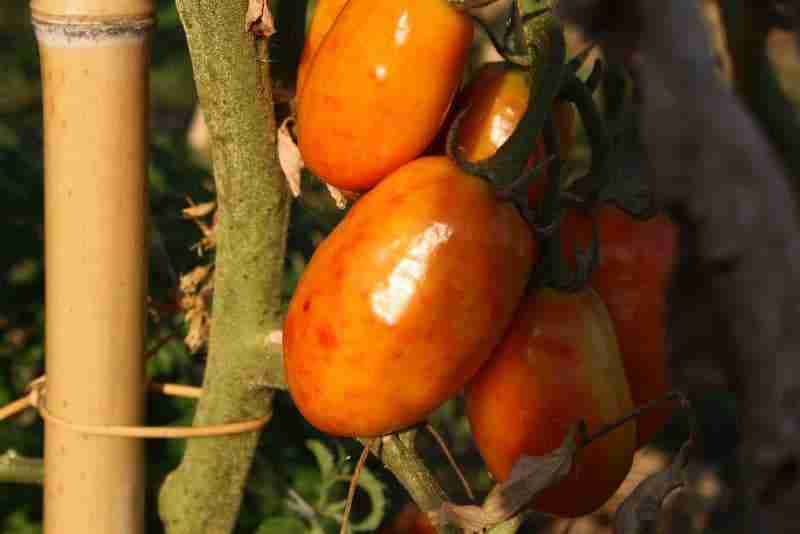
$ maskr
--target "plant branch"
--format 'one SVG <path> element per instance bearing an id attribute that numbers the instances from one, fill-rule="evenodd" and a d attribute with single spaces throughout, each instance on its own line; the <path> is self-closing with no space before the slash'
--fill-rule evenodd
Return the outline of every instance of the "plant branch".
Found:
<path id="1" fill-rule="evenodd" d="M 43 484 L 44 472 L 43 460 L 39 459 L 23 457 L 11 449 L 0 456 L 0 483 L 37 484 Z"/>
<path id="2" fill-rule="evenodd" d="M 371 446 L 371 452 L 382 461 L 385 467 L 392 472 L 409 494 L 412 499 L 423 512 L 430 512 L 436 510 L 447 500 L 447 496 L 416 450 L 414 443 L 417 431 L 414 429 L 385 436 L 379 440 L 374 440 L 362 438 L 358 440 L 366 446 Z M 451 534 L 456 531 L 450 526 L 446 525 L 436 525 L 437 532 L 441 534 Z"/>
<path id="3" fill-rule="evenodd" d="M 217 238 L 214 305 L 209 344 L 209 353 L 203 386 L 205 394 L 198 403 L 194 425 L 207 425 L 258 418 L 270 413 L 273 391 L 258 384 L 275 381 L 269 375 L 280 355 L 273 351 L 264 352 L 264 335 L 280 325 L 280 294 L 289 208 L 284 178 L 276 156 L 276 131 L 266 43 L 243 31 L 247 1 L 177 0 L 177 6 L 188 40 L 198 94 L 212 140 L 213 164 L 220 214 Z M 168 476 L 161 491 L 158 507 L 168 534 L 194 533 L 221 534 L 233 531 L 258 437 L 256 432 L 239 436 L 188 441 L 182 464 Z"/>

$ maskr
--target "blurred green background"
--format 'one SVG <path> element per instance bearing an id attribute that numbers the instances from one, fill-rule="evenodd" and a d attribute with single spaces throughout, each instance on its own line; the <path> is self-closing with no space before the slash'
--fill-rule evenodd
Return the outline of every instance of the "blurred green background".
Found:
<path id="1" fill-rule="evenodd" d="M 37 49 L 26 3 L 13 0 L 0 4 L 0 142 L 0 207 L 3 221 L 0 262 L 0 406 L 22 395 L 26 385 L 43 372 L 43 247 L 42 120 Z M 151 300 L 158 305 L 169 302 L 169 291 L 178 286 L 178 276 L 209 260 L 198 256 L 191 248 L 202 237 L 196 225 L 180 215 L 189 198 L 198 203 L 213 199 L 213 182 L 203 159 L 189 148 L 186 139 L 195 103 L 190 61 L 173 2 L 160 0 L 158 4 L 158 24 L 152 40 L 150 201 L 154 235 L 151 251 Z M 332 498 L 340 498 L 345 488 L 337 477 L 320 472 L 318 462 L 326 463 L 318 446 L 307 447 L 306 440 L 316 439 L 333 451 L 340 445 L 313 430 L 297 413 L 286 394 L 279 394 L 274 421 L 263 435 L 236 532 L 306 532 L 315 524 L 296 511 L 302 501 L 320 507 L 320 493 L 330 485 Z M 710 394 L 694 401 L 701 430 L 698 440 L 697 472 L 710 472 L 726 486 L 734 481 L 735 408 L 731 398 L 723 394 Z M 318 186 L 308 186 L 311 191 L 293 206 L 283 293 L 286 299 L 317 242 L 341 216 Z M 162 314 L 150 320 L 148 347 L 166 336 L 174 336 L 148 363 L 148 375 L 161 381 L 198 384 L 202 376 L 204 353 L 190 354 L 181 341 L 187 329 L 179 315 Z M 306 10 L 302 1 L 273 2 L 278 21 L 278 33 L 273 39 L 273 72 L 279 86 L 290 87 L 300 52 Z M 0 483 L 0 532 L 14 534 L 41 532 L 41 488 Z M 433 420 L 450 444 L 475 488 L 485 492 L 490 482 L 471 443 L 460 403 L 453 400 L 436 413 Z M 147 441 L 148 497 L 148 533 L 162 532 L 155 507 L 158 485 L 180 459 L 183 443 L 176 440 Z M 42 423 L 32 410 L 0 424 L 0 454 L 10 448 L 26 456 L 42 456 Z M 152 396 L 148 402 L 149 423 L 155 425 L 191 423 L 192 402 Z M 377 480 L 366 483 L 376 505 L 383 492 L 389 504 L 385 517 L 390 519 L 407 498 L 391 476 L 371 461 L 369 465 Z M 430 438 L 423 436 L 419 446 L 442 481 L 457 496 L 463 495 L 453 474 Z M 687 420 L 684 413 L 663 433 L 658 446 L 674 451 L 686 436 Z M 723 532 L 735 516 L 723 510 L 705 524 L 707 531 Z M 356 517 L 366 517 L 370 507 L 364 493 L 357 499 Z M 341 441 L 343 459 L 357 455 L 359 448 L 351 441 Z M 316 526 L 331 532 L 338 530 L 334 522 L 322 518 Z M 335 475 L 347 472 L 342 464 Z"/>

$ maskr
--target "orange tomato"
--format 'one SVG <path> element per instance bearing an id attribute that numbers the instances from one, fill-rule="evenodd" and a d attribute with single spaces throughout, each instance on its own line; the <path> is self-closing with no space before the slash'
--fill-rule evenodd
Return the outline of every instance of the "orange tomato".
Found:
<path id="1" fill-rule="evenodd" d="M 296 88 L 296 94 L 300 94 L 305 77 L 312 60 L 324 38 L 334 23 L 337 17 L 344 7 L 348 0 L 319 0 L 316 5 L 306 37 L 298 68 Z"/>
<path id="2" fill-rule="evenodd" d="M 485 63 L 475 74 L 469 83 L 459 95 L 454 106 L 456 112 L 469 108 L 462 120 L 457 139 L 468 160 L 477 161 L 491 157 L 509 139 L 528 107 L 530 81 L 528 72 L 509 63 L 503 62 Z M 562 159 L 566 159 L 574 145 L 575 137 L 575 116 L 574 105 L 558 99 L 553 104 L 552 116 L 559 138 L 559 154 Z M 541 136 L 537 142 L 537 146 L 532 158 L 531 165 L 544 158 L 544 142 Z"/>
<path id="3" fill-rule="evenodd" d="M 677 255 L 677 227 L 663 214 L 644 221 L 638 221 L 613 205 L 602 205 L 595 212 L 600 251 L 599 264 L 590 282 L 606 304 L 615 328 L 634 404 L 639 405 L 663 397 L 670 389 L 667 377 L 666 327 L 666 291 Z M 592 237 L 592 222 L 590 216 L 569 210 L 563 219 L 560 231 L 563 249 L 572 257 L 576 244 L 583 248 L 588 247 Z M 639 447 L 651 440 L 662 428 L 671 415 L 671 407 L 665 406 L 646 413 L 638 419 L 638 441 Z"/>
<path id="4" fill-rule="evenodd" d="M 322 42 L 307 71 L 299 97 L 297 123 L 300 149 L 307 167 L 325 181 L 341 189 L 359 191 L 368 190 L 393 171 L 420 155 L 435 136 L 444 119 L 461 80 L 473 34 L 473 25 L 468 16 L 455 10 L 444 0 L 349 0 Z"/>
<path id="5" fill-rule="evenodd" d="M 293 295 L 284 326 L 284 354 L 288 388 L 298 408 L 308 421 L 323 432 L 344 436 L 376 436 L 402 429 L 424 420 L 434 409 L 457 393 L 488 358 L 509 322 L 527 283 L 534 260 L 535 244 L 530 230 L 512 204 L 498 202 L 488 182 L 465 173 L 446 157 L 426 157 L 413 161 L 392 174 L 361 199 L 316 250 Z"/>
<path id="6" fill-rule="evenodd" d="M 522 455 L 545 455 L 560 446 L 572 424 L 583 418 L 591 432 L 628 414 L 632 408 L 630 393 L 611 322 L 602 301 L 591 289 L 575 294 L 546 289 L 524 299 L 511 326 L 490 360 L 479 372 L 467 388 L 467 412 L 475 442 L 491 473 L 500 481 L 507 479 L 514 463 Z M 575 517 L 591 513 L 611 497 L 627 475 L 631 465 L 636 443 L 635 422 L 630 422 L 581 449 L 576 457 L 576 463 L 566 478 L 536 496 L 531 506 L 540 511 L 561 516 Z"/>
<path id="7" fill-rule="evenodd" d="M 436 530 L 426 515 L 413 503 L 407 503 L 389 524 L 379 530 L 379 534 L 436 534 Z"/>

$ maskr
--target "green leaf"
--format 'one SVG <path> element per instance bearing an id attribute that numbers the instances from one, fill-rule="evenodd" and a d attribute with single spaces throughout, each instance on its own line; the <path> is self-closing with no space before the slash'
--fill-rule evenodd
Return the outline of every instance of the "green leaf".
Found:
<path id="1" fill-rule="evenodd" d="M 308 529 L 303 521 L 296 517 L 290 516 L 283 516 L 279 517 L 273 517 L 266 520 L 259 525 L 256 534 L 306 534 Z"/>
<path id="2" fill-rule="evenodd" d="M 336 477 L 336 462 L 333 453 L 321 442 L 317 440 L 307 440 L 306 443 L 307 448 L 311 451 L 315 458 L 319 467 L 321 478 L 324 483 L 330 481 Z"/>
<path id="3" fill-rule="evenodd" d="M 368 468 L 364 467 L 361 472 L 357 485 L 366 493 L 370 501 L 370 513 L 362 520 L 356 523 L 350 521 L 350 529 L 354 532 L 371 532 L 378 528 L 385 514 L 387 503 L 385 496 L 383 484 Z"/>

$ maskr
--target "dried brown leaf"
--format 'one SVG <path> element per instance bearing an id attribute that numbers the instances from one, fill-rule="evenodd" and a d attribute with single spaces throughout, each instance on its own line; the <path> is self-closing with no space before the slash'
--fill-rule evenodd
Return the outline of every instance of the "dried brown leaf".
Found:
<path id="1" fill-rule="evenodd" d="M 180 286 L 181 292 L 185 295 L 190 295 L 196 292 L 198 287 L 207 277 L 210 271 L 210 266 L 202 265 L 196 267 L 188 273 L 181 276 L 180 281 Z"/>
<path id="2" fill-rule="evenodd" d="M 182 212 L 183 216 L 187 218 L 195 219 L 206 216 L 213 212 L 216 207 L 216 203 L 213 201 L 197 204 L 191 203 L 191 199 L 190 201 L 191 205 L 188 207 L 183 209 Z"/>
<path id="3" fill-rule="evenodd" d="M 618 509 L 614 521 L 614 529 L 616 534 L 650 534 L 654 532 L 662 503 L 669 493 L 685 484 L 685 478 L 684 471 L 688 462 L 689 452 L 691 445 L 691 439 L 682 448 L 668 468 L 645 479 L 625 500 Z"/>
<path id="4" fill-rule="evenodd" d="M 298 197 L 301 192 L 301 172 L 304 165 L 301 154 L 290 132 L 289 125 L 293 119 L 289 116 L 281 125 L 278 131 L 278 154 L 281 167 L 286 177 L 287 183 L 293 196 Z"/>
<path id="5" fill-rule="evenodd" d="M 448 523 L 455 524 L 469 534 L 481 532 L 494 526 L 512 517 L 531 503 L 534 497 L 543 490 L 564 478 L 572 468 L 574 456 L 578 449 L 577 438 L 579 425 L 574 425 L 559 448 L 544 456 L 521 456 L 512 468 L 509 478 L 504 482 L 495 486 L 485 500 L 482 506 L 467 505 L 463 506 L 445 503 L 436 511 L 432 513 L 432 521 L 436 524 Z"/>
<path id="6" fill-rule="evenodd" d="M 189 328 L 187 334 L 184 339 L 184 341 L 191 352 L 195 353 L 201 349 L 207 342 L 210 334 L 210 318 L 207 313 L 201 313 L 191 314 L 187 313 L 186 319 L 189 324 Z"/>
<path id="7" fill-rule="evenodd" d="M 276 32 L 273 18 L 268 4 L 268 0 L 249 0 L 246 16 L 246 22 L 245 31 L 254 33 L 257 37 L 268 38 Z"/>
<path id="8" fill-rule="evenodd" d="M 182 276 L 180 280 L 181 297 L 180 304 L 184 312 L 184 319 L 188 324 L 188 331 L 184 341 L 191 352 L 196 352 L 207 342 L 210 331 L 210 304 L 213 291 L 213 278 L 210 265 L 196 266 L 192 271 Z"/>
<path id="9" fill-rule="evenodd" d="M 337 188 L 329 184 L 325 184 L 328 190 L 335 203 L 337 208 L 341 210 L 346 208 L 347 203 L 347 198 L 343 192 Z"/>

